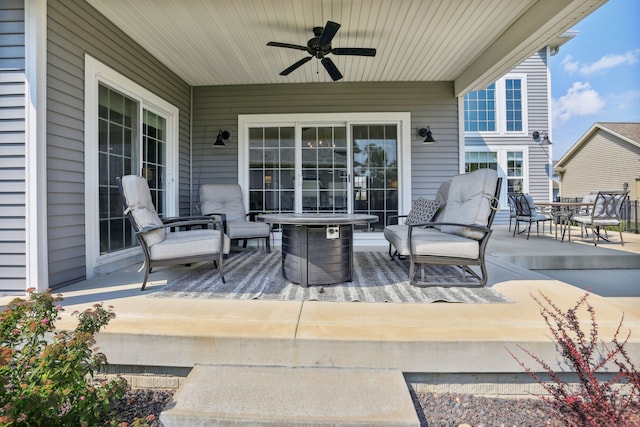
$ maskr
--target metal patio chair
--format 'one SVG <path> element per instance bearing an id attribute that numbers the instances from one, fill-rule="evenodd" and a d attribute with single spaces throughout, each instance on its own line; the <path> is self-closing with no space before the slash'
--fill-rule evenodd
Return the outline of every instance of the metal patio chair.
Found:
<path id="1" fill-rule="evenodd" d="M 231 240 L 243 240 L 243 247 L 247 247 L 247 240 L 252 239 L 264 239 L 266 252 L 270 254 L 270 248 L 271 226 L 264 222 L 255 221 L 255 217 L 258 213 L 246 213 L 245 206 L 243 200 L 242 190 L 239 184 L 202 184 L 199 189 L 200 208 L 202 215 L 217 217 L 221 219 L 224 230 Z"/>
<path id="2" fill-rule="evenodd" d="M 581 234 L 583 238 L 587 227 L 591 228 L 593 235 L 593 242 L 596 247 L 601 238 L 608 241 L 607 226 L 617 227 L 620 237 L 621 245 L 624 245 L 622 233 L 622 227 L 623 223 L 621 213 L 626 200 L 628 197 L 628 191 L 609 191 L 605 192 L 601 191 L 596 195 L 592 206 L 585 213 L 572 216 L 571 220 L 577 222 L 581 227 Z M 603 238 L 600 232 L 600 227 L 604 228 L 605 235 Z"/>
<path id="3" fill-rule="evenodd" d="M 230 240 L 222 231 L 222 221 L 213 217 L 192 217 L 160 218 L 152 202 L 148 184 L 145 178 L 133 175 L 116 178 L 125 214 L 134 228 L 135 233 L 144 255 L 145 276 L 140 290 L 144 290 L 150 273 L 153 267 L 163 265 L 189 264 L 204 261 L 213 261 L 220 274 L 221 280 L 225 282 L 223 271 L 223 255 L 229 252 Z"/>

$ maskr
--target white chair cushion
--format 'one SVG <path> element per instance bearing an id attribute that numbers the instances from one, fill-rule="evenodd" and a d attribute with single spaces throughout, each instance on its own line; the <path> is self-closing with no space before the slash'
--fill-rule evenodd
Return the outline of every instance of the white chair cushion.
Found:
<path id="1" fill-rule="evenodd" d="M 259 237 L 268 237 L 270 232 L 270 228 L 268 224 L 263 222 L 246 221 L 235 221 L 227 222 L 227 235 L 232 239 L 254 238 Z"/>
<path id="2" fill-rule="evenodd" d="M 407 256 L 409 255 L 408 236 L 408 225 L 400 224 L 394 225 L 389 225 L 384 228 L 384 236 L 387 241 L 393 246 L 400 255 Z"/>
<path id="3" fill-rule="evenodd" d="M 480 246 L 478 241 L 473 239 L 454 234 L 450 234 L 430 228 L 428 229 L 422 229 L 418 239 L 415 232 L 412 239 L 413 251 L 415 255 L 421 255 L 450 257 L 470 259 L 477 259 L 479 255 Z"/>
<path id="4" fill-rule="evenodd" d="M 497 172 L 491 169 L 480 169 L 471 173 L 459 175 L 452 178 L 448 194 L 447 204 L 442 222 L 446 222 L 487 226 L 491 208 L 491 201 L 494 195 L 498 179 Z M 441 226 L 442 231 L 476 239 L 481 239 L 485 234 L 465 227 L 449 226 Z"/>
<path id="5" fill-rule="evenodd" d="M 225 213 L 227 221 L 246 221 L 246 212 L 243 202 L 241 186 L 237 184 L 202 184 L 199 189 L 199 195 L 201 207 L 201 214 L 206 215 L 213 213 Z"/>
<path id="6" fill-rule="evenodd" d="M 160 219 L 155 210 L 150 210 L 143 206 L 139 206 L 132 209 L 131 213 L 139 227 L 143 228 L 155 226 L 162 226 L 163 224 L 162 220 Z M 143 238 L 149 247 L 164 240 L 166 236 L 166 228 L 151 231 L 142 235 Z"/>
<path id="7" fill-rule="evenodd" d="M 150 247 L 150 256 L 152 260 L 174 259 L 178 253 L 180 257 L 184 257 L 199 256 L 209 254 L 215 254 L 220 244 L 221 233 L 224 237 L 223 250 L 225 254 L 230 252 L 230 238 L 217 230 L 206 229 L 202 230 L 192 230 L 169 233 L 167 233 L 164 241 L 157 243 Z"/>
<path id="8" fill-rule="evenodd" d="M 435 200 L 440 201 L 440 207 L 436 214 L 433 218 L 433 222 L 443 222 L 443 218 L 445 213 L 448 196 L 449 188 L 450 188 L 451 180 L 449 180 L 442 183 L 437 191 Z M 440 229 L 440 226 L 435 226 L 435 228 Z"/>
<path id="9" fill-rule="evenodd" d="M 143 177 L 132 175 L 122 176 L 121 179 L 122 187 L 127 206 L 133 208 L 140 207 L 144 207 L 150 210 L 156 210 L 151 199 L 150 193 L 147 181 Z"/>

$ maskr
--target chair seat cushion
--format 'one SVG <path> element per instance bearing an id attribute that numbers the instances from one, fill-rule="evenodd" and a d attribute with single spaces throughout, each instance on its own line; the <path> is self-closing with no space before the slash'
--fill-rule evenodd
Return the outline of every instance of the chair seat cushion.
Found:
<path id="1" fill-rule="evenodd" d="M 520 221 L 529 221 L 533 222 L 542 221 L 552 220 L 554 218 L 550 215 L 546 214 L 536 214 L 538 215 L 528 216 L 516 216 L 516 219 Z"/>
<path id="2" fill-rule="evenodd" d="M 436 229 L 428 228 L 429 229 L 414 230 L 412 241 L 413 249 L 414 254 L 418 256 L 429 256 L 450 257 L 470 259 L 479 259 L 480 245 L 478 240 L 458 235 L 441 232 Z M 419 234 L 415 233 L 419 230 Z"/>
<path id="3" fill-rule="evenodd" d="M 270 232 L 270 228 L 268 224 L 263 222 L 245 221 L 227 221 L 227 234 L 230 239 L 269 237 Z"/>
<path id="4" fill-rule="evenodd" d="M 620 221 L 616 219 L 596 219 L 592 221 L 592 217 L 589 215 L 576 215 L 571 218 L 574 221 L 584 224 L 591 224 L 594 226 L 616 226 L 620 224 Z"/>
<path id="5" fill-rule="evenodd" d="M 149 248 L 151 260 L 159 260 L 174 259 L 178 253 L 182 257 L 196 257 L 211 254 L 213 259 L 213 254 L 217 254 L 217 248 L 219 248 L 221 235 L 224 236 L 223 252 L 226 254 L 230 252 L 230 238 L 217 230 L 192 230 L 168 233 L 163 241 L 154 244 Z"/>
<path id="6" fill-rule="evenodd" d="M 395 248 L 398 253 L 403 256 L 407 256 L 411 253 L 409 252 L 408 239 L 408 234 L 409 226 L 402 224 L 395 225 L 389 225 L 385 227 L 384 232 L 384 236 L 387 241 Z"/>

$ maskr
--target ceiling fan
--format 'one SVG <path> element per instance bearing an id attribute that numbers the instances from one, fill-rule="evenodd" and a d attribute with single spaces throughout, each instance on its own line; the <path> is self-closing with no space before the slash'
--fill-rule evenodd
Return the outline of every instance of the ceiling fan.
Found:
<path id="1" fill-rule="evenodd" d="M 272 46 L 307 51 L 311 56 L 303 58 L 281 72 L 280 75 L 285 76 L 310 61 L 314 57 L 321 60 L 322 64 L 330 76 L 334 81 L 340 80 L 343 76 L 330 58 L 326 57 L 327 54 L 340 55 L 367 56 L 372 57 L 376 55 L 376 49 L 372 48 L 332 48 L 331 42 L 341 25 L 335 22 L 327 21 L 325 27 L 313 27 L 314 37 L 307 41 L 307 46 L 276 42 L 270 41 L 266 46 Z"/>

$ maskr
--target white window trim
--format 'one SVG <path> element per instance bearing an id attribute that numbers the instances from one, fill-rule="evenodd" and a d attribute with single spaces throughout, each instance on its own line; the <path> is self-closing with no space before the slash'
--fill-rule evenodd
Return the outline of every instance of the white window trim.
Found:
<path id="1" fill-rule="evenodd" d="M 481 131 L 483 132 L 467 131 L 463 134 L 468 137 L 479 136 L 524 136 L 528 135 L 528 97 L 527 74 L 519 73 L 511 73 L 504 76 L 495 82 L 496 86 L 496 97 L 495 101 L 496 109 L 496 131 Z M 522 131 L 506 131 L 506 79 L 519 79 L 521 82 L 522 100 Z M 464 114 L 462 116 L 463 130 L 464 128 Z M 462 106 L 464 112 L 464 96 Z"/>
<path id="2" fill-rule="evenodd" d="M 293 114 L 272 114 L 238 115 L 238 173 L 239 183 L 243 189 L 245 200 L 245 205 L 248 206 L 248 191 L 249 181 L 248 158 L 249 154 L 248 139 L 248 131 L 250 127 L 263 126 L 295 126 L 306 123 L 316 124 L 347 125 L 347 143 L 352 145 L 351 136 L 349 129 L 351 125 L 364 124 L 397 124 L 399 131 L 398 152 L 398 209 L 400 213 L 408 211 L 411 205 L 411 114 L 407 112 L 391 112 L 387 113 L 345 113 Z"/>
<path id="3" fill-rule="evenodd" d="M 84 118 L 85 152 L 85 233 L 86 277 L 90 278 L 99 272 L 107 272 L 119 267 L 121 263 L 131 259 L 140 252 L 140 248 L 132 248 L 100 256 L 99 235 L 99 167 L 98 144 L 99 135 L 98 128 L 98 85 L 102 83 L 138 101 L 140 117 L 143 109 L 147 109 L 164 117 L 167 125 L 167 193 L 166 216 L 176 216 L 178 204 L 178 183 L 179 169 L 178 156 L 179 134 L 179 109 L 173 105 L 104 64 L 85 53 L 85 114 Z M 142 141 L 142 126 L 140 126 L 138 138 Z"/>
<path id="4" fill-rule="evenodd" d="M 508 178 L 506 170 L 507 166 L 507 152 L 519 151 L 523 153 L 523 193 L 529 193 L 529 147 L 524 145 L 489 145 L 487 146 L 469 146 L 465 147 L 465 153 L 470 152 L 497 152 L 498 172 L 498 176 L 503 178 L 500 194 L 501 205 L 501 210 L 504 210 L 508 208 L 506 203 L 507 197 L 507 180 Z M 463 171 L 466 163 L 464 156 L 461 162 Z"/>

